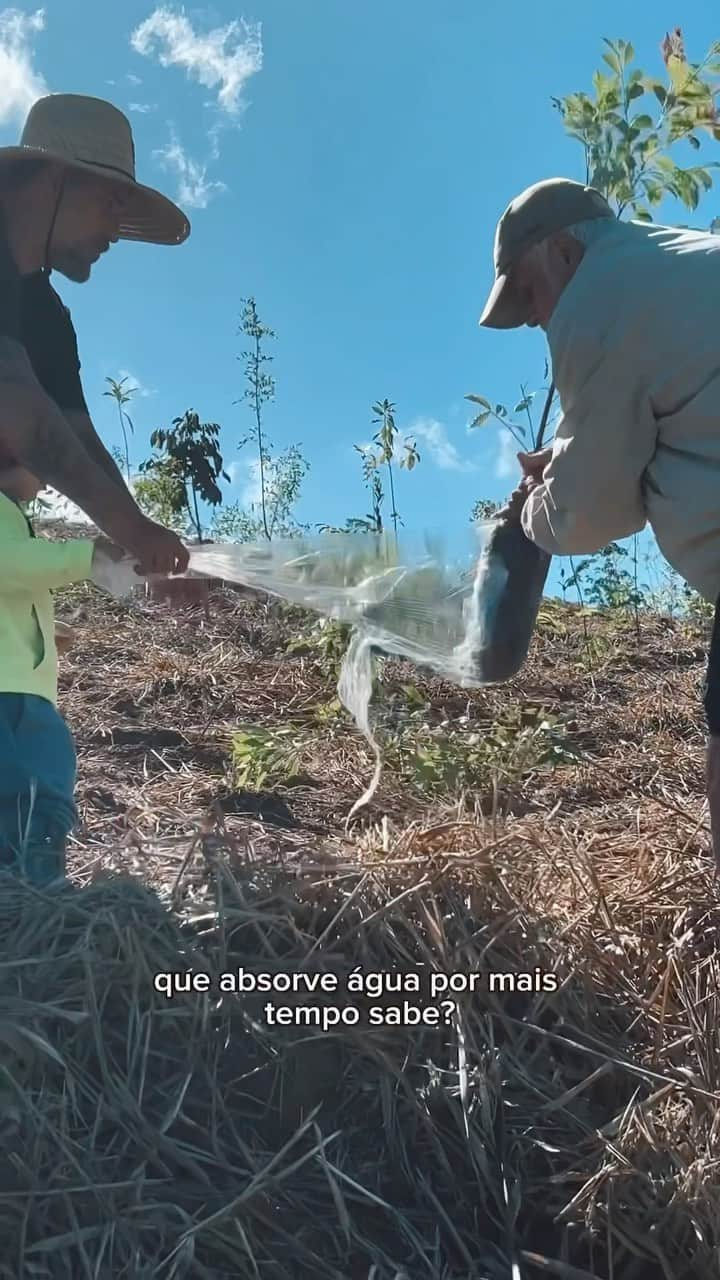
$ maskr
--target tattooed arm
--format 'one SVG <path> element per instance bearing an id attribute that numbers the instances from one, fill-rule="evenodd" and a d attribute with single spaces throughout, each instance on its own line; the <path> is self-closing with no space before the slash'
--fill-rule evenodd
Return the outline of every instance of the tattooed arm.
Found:
<path id="1" fill-rule="evenodd" d="M 144 571 L 153 573 L 184 572 L 188 563 L 188 553 L 176 535 L 144 516 L 125 485 L 117 483 L 90 455 L 61 411 L 40 386 L 24 348 L 15 340 L 0 336 L 0 447 L 29 470 L 45 485 L 49 484 L 77 504 L 108 537 L 138 557 Z"/>

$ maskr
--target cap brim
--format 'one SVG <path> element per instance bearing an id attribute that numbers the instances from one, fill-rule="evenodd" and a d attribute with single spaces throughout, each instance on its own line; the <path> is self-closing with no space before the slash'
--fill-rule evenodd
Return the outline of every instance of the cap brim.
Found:
<path id="1" fill-rule="evenodd" d="M 479 326 L 501 329 L 520 327 L 526 323 L 527 317 L 526 308 L 518 298 L 508 274 L 502 274 L 497 277 L 479 321 Z"/>
<path id="2" fill-rule="evenodd" d="M 154 189 L 143 185 L 112 168 L 69 160 L 65 157 L 39 147 L 12 146 L 0 149 L 0 162 L 21 159 L 44 159 L 68 169 L 90 173 L 122 186 L 127 190 L 129 197 L 118 232 L 119 239 L 171 245 L 183 243 L 189 236 L 191 228 L 188 218 L 173 202 Z"/>

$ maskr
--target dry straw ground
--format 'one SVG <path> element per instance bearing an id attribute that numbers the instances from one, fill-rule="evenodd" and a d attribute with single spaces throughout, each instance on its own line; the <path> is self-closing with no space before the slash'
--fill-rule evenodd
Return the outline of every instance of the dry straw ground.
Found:
<path id="1" fill-rule="evenodd" d="M 702 1280 L 720 1275 L 718 901 L 707 854 L 700 691 L 707 635 L 658 618 L 643 618 L 639 645 L 631 624 L 546 607 L 526 671 L 511 687 L 467 694 L 388 664 L 381 701 L 402 722 L 403 685 L 411 681 L 425 727 L 446 721 L 480 737 L 512 708 L 558 713 L 576 760 L 503 772 L 501 750 L 464 796 L 438 789 L 431 798 L 411 776 L 388 769 L 372 807 L 346 833 L 345 816 L 371 773 L 371 754 L 346 718 L 317 715 L 334 691 L 312 654 L 286 654 L 299 615 L 218 589 L 209 616 L 141 601 L 126 607 L 83 587 L 61 594 L 57 614 L 76 627 L 76 646 L 61 664 L 61 703 L 77 738 L 81 824 L 69 855 L 74 888 L 46 897 L 7 883 L 0 896 L 0 1276 L 85 1280 L 221 1280 L 541 1280 Z M 458 995 L 452 1022 L 435 1027 L 353 1026 L 327 1031 L 267 1026 L 263 997 L 181 993 L 171 1000 L 153 990 L 154 972 L 284 972 L 417 971 L 429 972 L 554 971 L 560 983 L 555 993 Z M 234 787 L 228 764 L 231 732 L 246 724 L 291 728 L 303 746 L 299 776 L 259 794 Z"/>

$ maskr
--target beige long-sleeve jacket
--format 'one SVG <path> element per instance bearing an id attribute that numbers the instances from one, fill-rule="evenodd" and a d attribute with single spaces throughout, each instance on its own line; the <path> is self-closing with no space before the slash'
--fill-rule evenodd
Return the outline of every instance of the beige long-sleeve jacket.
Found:
<path id="1" fill-rule="evenodd" d="M 647 224 L 610 222 L 607 235 L 591 246 L 556 305 L 547 334 L 562 414 L 555 436 L 552 459 L 524 507 L 522 521 L 527 536 L 553 555 L 589 554 L 641 530 L 649 521 L 663 555 L 684 579 L 710 602 L 720 597 L 720 236 Z"/>

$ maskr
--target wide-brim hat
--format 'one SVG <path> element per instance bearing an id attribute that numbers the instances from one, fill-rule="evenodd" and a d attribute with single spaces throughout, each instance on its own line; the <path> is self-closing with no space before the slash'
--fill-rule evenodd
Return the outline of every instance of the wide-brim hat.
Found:
<path id="1" fill-rule="evenodd" d="M 0 148 L 0 177 L 3 164 L 25 159 L 34 160 L 43 159 L 71 170 L 80 170 L 122 184 L 129 198 L 118 231 L 119 238 L 158 244 L 181 244 L 190 235 L 190 224 L 185 214 L 171 201 L 156 190 L 138 182 L 135 176 L 135 149 L 130 123 L 123 113 L 106 101 L 82 95 L 54 94 L 38 99 L 29 112 L 19 145 Z"/>

